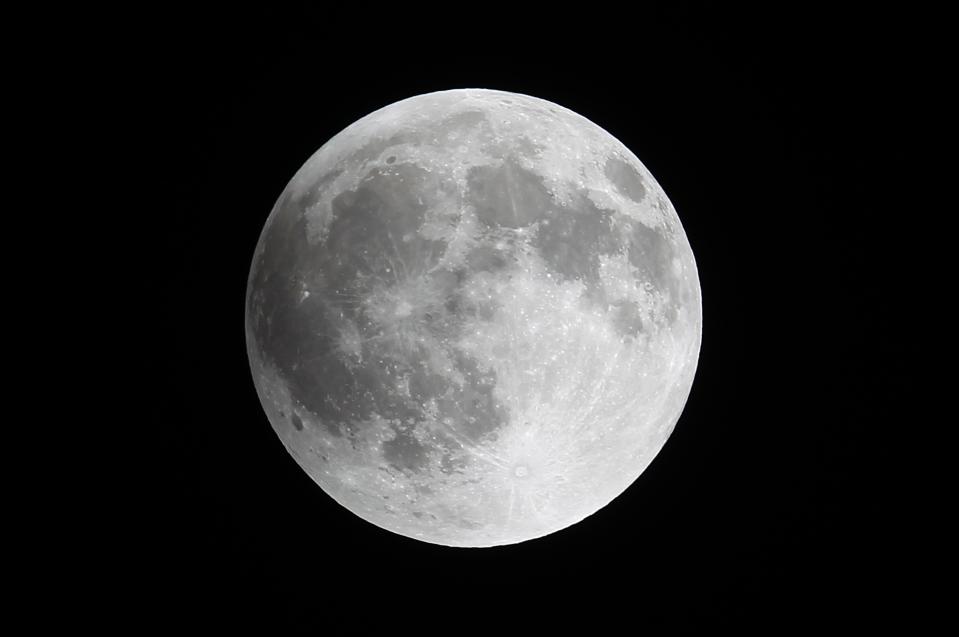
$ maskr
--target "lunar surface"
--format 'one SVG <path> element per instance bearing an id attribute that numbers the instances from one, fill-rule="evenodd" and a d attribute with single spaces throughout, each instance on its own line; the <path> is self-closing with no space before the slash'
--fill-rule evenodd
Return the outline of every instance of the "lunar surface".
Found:
<path id="1" fill-rule="evenodd" d="M 479 547 L 521 542 L 563 529 L 600 510 L 636 480 L 663 446 L 680 415 L 692 386 L 701 342 L 701 296 L 694 257 L 676 212 L 653 176 L 623 144 L 584 117 L 548 101 L 514 93 L 473 89 L 436 92 L 396 102 L 357 121 L 322 146 L 292 178 L 267 219 L 253 258 L 246 300 L 247 347 L 256 388 L 269 419 L 289 453 L 326 493 L 356 515 L 391 532 L 441 545 Z"/>

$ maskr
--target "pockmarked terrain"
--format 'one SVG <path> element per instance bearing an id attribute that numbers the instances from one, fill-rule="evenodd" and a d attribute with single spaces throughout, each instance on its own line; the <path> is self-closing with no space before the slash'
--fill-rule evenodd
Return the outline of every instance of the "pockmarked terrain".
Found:
<path id="1" fill-rule="evenodd" d="M 562 529 L 594 513 L 625 490 L 659 452 L 680 416 L 693 382 L 701 341 L 701 298 L 695 260 L 676 212 L 651 174 L 624 145 L 591 121 L 548 101 L 507 92 L 469 89 L 426 94 L 392 104 L 357 121 L 320 148 L 293 177 L 267 219 L 253 258 L 246 303 L 247 347 L 257 390 L 271 424 L 296 462 L 336 501 L 372 524 L 412 538 L 452 546 L 490 546 L 520 542 Z"/>

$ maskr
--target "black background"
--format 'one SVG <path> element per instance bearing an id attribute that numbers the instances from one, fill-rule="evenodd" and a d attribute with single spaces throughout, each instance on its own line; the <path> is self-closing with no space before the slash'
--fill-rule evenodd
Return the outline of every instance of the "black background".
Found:
<path id="1" fill-rule="evenodd" d="M 906 615 L 900 574 L 910 560 L 898 529 L 895 435 L 913 381 L 901 361 L 915 344 L 898 336 L 905 273 L 896 257 L 904 242 L 893 220 L 902 213 L 891 170 L 897 84 L 910 74 L 885 23 L 827 12 L 736 13 L 717 5 L 678 5 L 669 10 L 558 9 L 519 15 L 515 7 L 449 6 L 443 12 L 408 15 L 367 7 L 356 11 L 272 10 L 152 16 L 148 61 L 137 67 L 143 115 L 135 122 L 157 165 L 159 214 L 151 220 L 159 249 L 151 259 L 161 301 L 152 372 L 153 448 L 160 452 L 142 526 L 128 557 L 141 603 L 138 617 L 182 627 L 296 629 L 324 634 L 368 633 L 381 628 L 423 634 L 578 628 L 596 631 L 705 626 L 882 625 Z M 337 505 L 289 458 L 261 410 L 246 359 L 243 316 L 246 280 L 256 239 L 275 200 L 300 165 L 331 136 L 370 111 L 418 93 L 464 87 L 494 88 L 533 95 L 564 105 L 602 126 L 635 152 L 657 178 L 677 209 L 697 259 L 704 303 L 703 346 L 695 383 L 681 419 L 664 450 L 629 490 L 599 512 L 564 531 L 520 545 L 466 551 L 421 543 L 375 528 Z"/>

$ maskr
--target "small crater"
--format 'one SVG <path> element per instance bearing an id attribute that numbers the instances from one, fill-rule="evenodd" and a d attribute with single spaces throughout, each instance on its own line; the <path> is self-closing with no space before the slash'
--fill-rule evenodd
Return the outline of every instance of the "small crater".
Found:
<path id="1" fill-rule="evenodd" d="M 518 465 L 513 469 L 514 476 L 519 478 L 523 478 L 527 476 L 529 472 L 528 468 L 524 465 Z"/>
<path id="2" fill-rule="evenodd" d="M 396 161 L 396 157 L 394 156 L 390 156 L 386 159 L 386 163 L 388 164 L 392 164 Z"/>
<path id="3" fill-rule="evenodd" d="M 297 431 L 303 431 L 303 425 L 302 421 L 298 415 L 294 413 L 295 414 L 291 414 L 291 422 L 294 427 Z"/>

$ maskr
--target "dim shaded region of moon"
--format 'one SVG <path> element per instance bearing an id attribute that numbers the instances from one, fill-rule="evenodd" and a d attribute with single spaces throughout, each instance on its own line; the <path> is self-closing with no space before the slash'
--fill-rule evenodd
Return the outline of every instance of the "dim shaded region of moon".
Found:
<path id="1" fill-rule="evenodd" d="M 701 298 L 695 261 L 677 213 L 647 168 L 613 136 L 578 114 L 545 100 L 501 91 L 465 89 L 426 94 L 392 104 L 361 119 L 331 139 L 303 165 L 280 196 L 263 228 L 253 259 L 246 299 L 246 343 L 257 390 L 270 422 L 291 455 L 328 495 L 360 517 L 394 533 L 442 545 L 474 547 L 516 543 L 563 529 L 598 511 L 635 481 L 661 449 L 679 417 L 691 389 L 701 342 Z"/>

